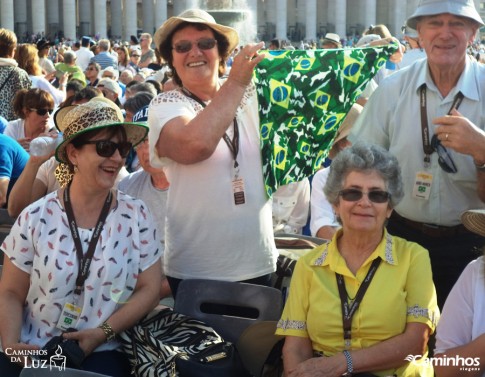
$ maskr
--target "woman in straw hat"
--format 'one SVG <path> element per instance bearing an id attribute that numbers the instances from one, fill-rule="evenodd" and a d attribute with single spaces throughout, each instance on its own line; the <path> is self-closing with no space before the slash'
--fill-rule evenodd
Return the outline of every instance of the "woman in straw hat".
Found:
<path id="1" fill-rule="evenodd" d="M 181 279 L 201 278 L 248 282 L 268 285 L 275 265 L 277 255 L 273 239 L 271 203 L 265 195 L 260 154 L 259 123 L 255 87 L 251 80 L 254 68 L 264 58 L 257 52 L 263 47 L 263 43 L 245 45 L 235 57 L 228 79 L 222 79 L 227 59 L 240 42 L 235 29 L 215 23 L 213 16 L 199 9 L 191 9 L 167 20 L 155 33 L 155 44 L 172 71 L 177 89 L 159 94 L 151 103 L 148 120 L 150 131 L 149 140 L 152 166 L 164 168 L 171 186 L 168 196 L 164 265 L 174 296 Z"/>
<path id="2" fill-rule="evenodd" d="M 62 188 L 33 203 L 24 210 L 1 247 L 6 256 L 0 286 L 0 334 L 3 351 L 0 355 L 0 369 L 3 375 L 18 376 L 23 366 L 30 363 L 30 358 L 11 358 L 12 354 L 46 356 L 40 350 L 47 342 L 71 327 L 74 331 L 61 335 L 77 344 L 85 355 L 73 358 L 64 353 L 68 365 L 112 376 L 128 376 L 130 368 L 123 355 L 119 351 L 115 335 L 131 326 L 157 305 L 161 279 L 160 243 L 152 217 L 143 202 L 112 189 L 115 180 L 129 150 L 143 140 L 147 133 L 146 127 L 136 123 L 125 123 L 120 110 L 110 101 L 103 98 L 96 98 L 84 104 L 62 108 L 55 116 L 56 126 L 64 135 L 64 141 L 56 149 L 56 157 L 60 164 L 57 172 Z"/>
<path id="3" fill-rule="evenodd" d="M 485 366 L 485 258 L 481 256 L 467 265 L 450 292 L 443 307 L 442 315 L 438 324 L 436 340 L 435 357 L 440 359 L 435 365 L 436 376 L 442 377 L 462 375 L 471 376 L 485 376 L 484 370 Z M 485 210 L 478 209 L 465 211 L 461 217 L 462 222 L 467 229 L 485 238 Z"/>

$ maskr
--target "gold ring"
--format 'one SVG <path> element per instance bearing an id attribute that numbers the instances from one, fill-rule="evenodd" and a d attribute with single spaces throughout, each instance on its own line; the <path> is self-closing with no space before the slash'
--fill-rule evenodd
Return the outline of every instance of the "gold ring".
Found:
<path id="1" fill-rule="evenodd" d="M 251 57 L 249 55 L 245 55 L 245 59 L 247 60 L 251 60 Z"/>
<path id="2" fill-rule="evenodd" d="M 445 140 L 448 141 L 449 134 L 446 134 L 445 136 Z"/>

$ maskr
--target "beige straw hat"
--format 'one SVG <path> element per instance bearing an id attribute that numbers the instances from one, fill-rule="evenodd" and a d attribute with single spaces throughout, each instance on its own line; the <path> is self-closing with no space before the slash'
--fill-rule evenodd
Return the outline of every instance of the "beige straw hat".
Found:
<path id="1" fill-rule="evenodd" d="M 476 209 L 472 210 L 468 210 L 461 215 L 461 219 L 463 224 L 466 228 L 472 232 L 485 237 L 485 209 Z"/>
<path id="2" fill-rule="evenodd" d="M 182 22 L 205 24 L 217 32 L 226 37 L 229 43 L 229 52 L 232 52 L 239 43 L 239 37 L 237 31 L 233 28 L 216 23 L 215 19 L 210 14 L 203 10 L 199 9 L 190 9 L 183 12 L 178 16 L 174 16 L 165 21 L 156 32 L 154 36 L 154 40 L 155 46 L 159 47 L 172 33 Z"/>

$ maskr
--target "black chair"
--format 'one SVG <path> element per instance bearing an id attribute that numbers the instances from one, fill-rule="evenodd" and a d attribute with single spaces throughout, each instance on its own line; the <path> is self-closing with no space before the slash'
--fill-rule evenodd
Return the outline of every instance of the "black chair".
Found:
<path id="1" fill-rule="evenodd" d="M 281 291 L 274 288 L 246 283 L 221 281 L 201 279 L 186 279 L 181 282 L 178 288 L 177 295 L 174 306 L 175 311 L 203 321 L 211 326 L 226 340 L 236 344 L 243 331 L 251 325 L 260 321 L 277 321 L 280 317 L 283 305 Z"/>

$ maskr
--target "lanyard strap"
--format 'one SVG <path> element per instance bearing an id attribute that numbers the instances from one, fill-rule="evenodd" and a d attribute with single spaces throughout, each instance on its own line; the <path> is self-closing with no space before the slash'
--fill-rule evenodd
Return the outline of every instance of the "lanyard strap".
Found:
<path id="1" fill-rule="evenodd" d="M 344 339 L 346 348 L 350 347 L 352 318 L 364 296 L 381 261 L 381 258 L 376 258 L 372 263 L 370 268 L 364 280 L 359 288 L 353 301 L 349 304 L 347 299 L 348 295 L 345 286 L 344 277 L 340 274 L 336 273 L 336 276 L 339 294 L 341 302 L 342 316 L 344 335 Z"/>
<path id="2" fill-rule="evenodd" d="M 234 168 L 237 168 L 239 166 L 237 160 L 239 149 L 239 130 L 237 121 L 235 116 L 233 120 L 234 135 L 232 141 L 226 133 L 224 133 L 223 138 L 231 153 L 233 157 L 234 161 Z M 183 86 L 182 91 L 187 97 L 191 98 L 200 104 L 204 109 L 207 105 L 199 98 L 194 94 L 184 87 Z"/>
<path id="3" fill-rule="evenodd" d="M 427 100 L 426 93 L 427 91 L 426 84 L 423 84 L 420 88 L 420 102 L 421 124 L 422 134 L 423 150 L 425 155 L 424 159 L 425 167 L 428 167 L 430 163 L 430 155 L 434 152 L 434 148 L 431 145 L 429 137 L 429 128 L 427 114 Z M 460 92 L 458 92 L 455 97 L 447 115 L 451 115 L 452 109 L 458 109 L 462 102 L 464 95 Z"/>
<path id="4" fill-rule="evenodd" d="M 64 201 L 65 209 L 68 220 L 69 226 L 75 245 L 77 257 L 79 262 L 78 273 L 76 280 L 76 287 L 74 292 L 76 295 L 80 295 L 82 291 L 84 283 L 87 278 L 90 266 L 94 253 L 97 242 L 100 236 L 101 231 L 107 217 L 112 201 L 112 196 L 111 189 L 107 196 L 96 225 L 87 250 L 86 255 L 84 255 L 80 238 L 70 199 L 70 182 L 64 192 Z"/>

